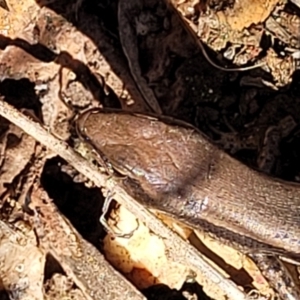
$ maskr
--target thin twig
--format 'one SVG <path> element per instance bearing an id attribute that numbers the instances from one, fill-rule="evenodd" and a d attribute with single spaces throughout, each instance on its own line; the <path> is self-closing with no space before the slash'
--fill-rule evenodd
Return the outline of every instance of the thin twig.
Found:
<path id="1" fill-rule="evenodd" d="M 42 144 L 54 152 L 58 154 L 77 170 L 93 182 L 99 187 L 105 187 L 115 192 L 115 199 L 149 227 L 154 233 L 163 238 L 170 258 L 175 261 L 179 261 L 193 268 L 197 269 L 212 283 L 217 285 L 229 299 L 243 300 L 247 299 L 246 294 L 241 291 L 233 282 L 227 279 L 208 263 L 201 254 L 191 245 L 186 242 L 166 226 L 144 207 L 126 193 L 126 191 L 119 186 L 115 180 L 109 178 L 105 175 L 100 173 L 98 169 L 78 154 L 64 142 L 59 140 L 47 131 L 38 123 L 32 121 L 27 117 L 0 98 L 0 115 L 19 127 Z"/>

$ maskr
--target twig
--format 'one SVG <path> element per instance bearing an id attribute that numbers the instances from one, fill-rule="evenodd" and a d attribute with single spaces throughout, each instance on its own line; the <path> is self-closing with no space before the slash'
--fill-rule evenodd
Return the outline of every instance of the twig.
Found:
<path id="1" fill-rule="evenodd" d="M 42 144 L 54 152 L 58 154 L 77 170 L 93 182 L 99 187 L 105 187 L 117 193 L 114 197 L 119 203 L 123 205 L 150 228 L 154 233 L 163 238 L 170 258 L 175 261 L 179 261 L 193 268 L 197 268 L 210 282 L 218 286 L 229 299 L 242 300 L 248 299 L 246 294 L 241 291 L 233 282 L 227 279 L 211 266 L 197 250 L 191 245 L 186 242 L 166 226 L 144 207 L 126 193 L 113 179 L 109 179 L 106 175 L 99 173 L 98 169 L 79 155 L 64 142 L 59 140 L 49 133 L 39 124 L 34 122 L 7 103 L 2 99 L 0 99 L 0 115 L 19 127 Z"/>

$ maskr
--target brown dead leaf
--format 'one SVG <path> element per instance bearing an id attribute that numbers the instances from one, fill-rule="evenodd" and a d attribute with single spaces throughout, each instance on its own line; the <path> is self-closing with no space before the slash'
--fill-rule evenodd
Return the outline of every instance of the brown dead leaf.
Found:
<path id="1" fill-rule="evenodd" d="M 237 270 L 244 269 L 249 275 L 253 279 L 252 283 L 255 288 L 263 295 L 270 295 L 272 292 L 268 283 L 259 270 L 255 264 L 250 258 L 236 250 L 217 241 L 217 240 L 213 239 L 199 231 L 195 231 L 198 238 L 203 242 L 206 247 L 215 253 L 225 261 L 229 265 L 233 267 Z M 210 261 L 219 271 L 225 275 L 229 275 L 222 269 L 212 261 Z M 240 283 L 243 281 L 240 274 L 239 276 Z"/>
<path id="2" fill-rule="evenodd" d="M 276 6 L 281 0 L 240 0 L 235 2 L 234 7 L 223 12 L 221 11 L 217 13 L 218 17 L 222 19 L 224 15 L 229 26 L 234 30 L 242 31 L 244 28 L 248 28 L 251 24 L 256 24 L 264 22 Z"/>
<path id="3" fill-rule="evenodd" d="M 28 163 L 35 152 L 36 141 L 30 136 L 26 134 L 19 128 L 15 125 L 11 124 L 8 131 L 4 135 L 0 143 L 2 149 L 1 152 L 2 153 L 0 169 L 0 196 L 6 191 L 9 184 L 11 184 L 15 177 L 20 174 Z"/>
<path id="4" fill-rule="evenodd" d="M 38 6 L 34 0 L 9 0 L 8 3 L 9 11 L 0 8 L 0 33 L 6 36 L 10 36 L 11 38 L 22 37 L 21 34 L 27 32 L 24 29 L 28 28 L 33 25 L 32 21 L 35 17 L 39 9 Z M 30 35 L 27 35 L 27 38 L 30 38 Z"/>
<path id="5" fill-rule="evenodd" d="M 287 56 L 283 58 L 279 57 L 279 56 L 273 49 L 269 49 L 265 58 L 265 59 L 267 66 L 271 71 L 277 86 L 284 86 L 288 84 L 292 81 L 292 76 L 295 71 L 296 71 L 297 67 L 295 59 L 291 56 Z"/>
<path id="6" fill-rule="evenodd" d="M 43 252 L 35 245 L 29 242 L 27 238 L 9 228 L 4 222 L 0 221 L 0 275 L 1 289 L 5 289 L 12 298 L 10 299 L 29 300 L 40 300 L 44 299 L 43 294 L 43 282 L 45 259 Z"/>

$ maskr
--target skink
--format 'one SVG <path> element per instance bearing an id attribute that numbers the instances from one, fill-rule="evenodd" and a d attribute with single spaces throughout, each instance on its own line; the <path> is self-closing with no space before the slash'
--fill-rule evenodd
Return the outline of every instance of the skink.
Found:
<path id="1" fill-rule="evenodd" d="M 206 136 L 190 125 L 170 118 L 125 113 L 113 110 L 96 110 L 88 110 L 80 116 L 77 122 L 77 127 L 80 134 L 107 161 L 112 165 L 115 170 L 126 176 L 123 182 L 130 194 L 147 206 L 163 211 L 195 228 L 206 231 L 230 245 L 241 250 L 248 251 L 252 249 L 274 249 L 297 258 L 300 258 L 300 185 L 273 178 L 251 169 L 228 155 L 211 142 Z"/>

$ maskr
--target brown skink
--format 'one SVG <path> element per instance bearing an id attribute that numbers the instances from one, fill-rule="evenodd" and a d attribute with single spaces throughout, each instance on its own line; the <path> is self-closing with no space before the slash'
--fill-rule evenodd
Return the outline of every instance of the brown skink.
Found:
<path id="1" fill-rule="evenodd" d="M 224 242 L 241 250 L 248 251 L 252 249 L 275 249 L 296 257 L 300 258 L 300 185 L 275 179 L 251 169 L 228 155 L 212 143 L 206 136 L 190 125 L 180 121 L 165 117 L 146 116 L 139 114 L 130 114 L 112 110 L 91 110 L 82 114 L 79 118 L 77 124 L 78 131 L 113 168 L 126 176 L 123 180 L 129 194 L 147 206 L 165 212 L 197 229 L 207 231 Z"/>

